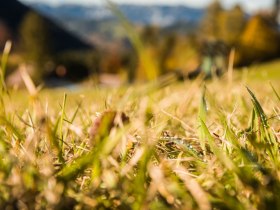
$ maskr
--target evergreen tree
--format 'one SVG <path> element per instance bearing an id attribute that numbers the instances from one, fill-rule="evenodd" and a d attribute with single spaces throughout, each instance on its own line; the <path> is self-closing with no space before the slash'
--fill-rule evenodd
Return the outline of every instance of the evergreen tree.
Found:
<path id="1" fill-rule="evenodd" d="M 279 19 L 280 19 L 279 15 L 280 11 L 280 0 L 274 0 L 274 14 L 273 14 L 276 21 L 277 22 L 279 23 Z"/>
<path id="2" fill-rule="evenodd" d="M 206 14 L 202 21 L 201 25 L 200 36 L 204 41 L 222 41 L 226 44 L 231 47 L 236 45 L 239 39 L 239 37 L 242 33 L 244 29 L 246 24 L 246 20 L 245 13 L 241 7 L 241 6 L 237 5 L 230 10 L 224 10 L 221 5 L 219 1 L 215 1 L 211 4 L 210 4 L 206 11 Z"/>
<path id="3" fill-rule="evenodd" d="M 220 36 L 219 38 L 223 41 L 229 46 L 234 46 L 238 43 L 240 35 L 241 35 L 246 25 L 246 22 L 245 13 L 241 7 L 242 6 L 237 5 L 228 11 L 224 11 L 220 18 L 219 23 L 220 21 Z"/>
<path id="4" fill-rule="evenodd" d="M 171 34 L 164 38 L 163 42 L 163 46 L 161 48 L 159 56 L 159 61 L 160 73 L 163 74 L 167 73 L 170 69 L 169 70 L 166 64 L 166 63 L 168 59 L 172 54 L 176 46 L 176 42 L 177 38 L 175 34 Z"/>
<path id="5" fill-rule="evenodd" d="M 158 44 L 159 38 L 159 29 L 155 26 L 147 26 L 145 27 L 144 27 L 142 32 L 141 33 L 141 39 L 145 45 L 154 45 Z"/>
<path id="6" fill-rule="evenodd" d="M 201 23 L 201 25 L 200 36 L 204 39 L 212 40 L 214 39 L 218 39 L 220 36 L 220 26 L 219 21 L 224 10 L 223 9 L 219 1 L 218 2 L 217 0 L 210 4 L 206 10 L 206 13 Z"/>
<path id="7" fill-rule="evenodd" d="M 21 48 L 25 61 L 33 64 L 35 71 L 33 76 L 37 79 L 41 80 L 46 73 L 45 65 L 50 58 L 51 56 L 51 43 L 49 34 L 48 25 L 44 19 L 38 14 L 34 12 L 29 12 L 22 21 L 20 29 L 21 41 Z"/>

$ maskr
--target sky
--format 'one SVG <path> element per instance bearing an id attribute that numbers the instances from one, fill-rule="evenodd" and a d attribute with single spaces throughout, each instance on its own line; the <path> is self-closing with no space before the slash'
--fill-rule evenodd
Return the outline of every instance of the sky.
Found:
<path id="1" fill-rule="evenodd" d="M 113 0 L 113 2 L 117 3 L 121 3 L 142 4 L 159 4 L 178 5 L 185 5 L 195 7 L 204 7 L 212 1 L 210 0 Z M 271 8 L 273 4 L 273 0 L 221 0 L 222 4 L 226 7 L 230 7 L 238 3 L 242 5 L 244 9 L 250 12 L 261 10 L 268 8 Z M 20 0 L 23 2 L 43 2 L 53 4 L 69 3 L 84 4 L 99 4 L 105 1 L 103 0 Z"/>

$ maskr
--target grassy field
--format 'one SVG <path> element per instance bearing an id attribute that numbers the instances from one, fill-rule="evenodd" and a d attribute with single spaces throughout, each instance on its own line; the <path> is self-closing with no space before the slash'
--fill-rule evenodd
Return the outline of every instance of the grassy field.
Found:
<path id="1" fill-rule="evenodd" d="M 156 82 L 115 89 L 96 87 L 85 87 L 70 91 L 66 89 L 43 90 L 38 93 L 24 90 L 7 92 L 3 82 L 1 87 L 0 132 L 0 209 L 161 209 L 280 209 L 280 157 L 279 150 L 280 126 L 279 122 L 280 118 L 278 72 L 279 62 L 254 67 L 247 71 L 233 73 L 233 77 L 226 74 L 223 78 L 205 82 L 201 80 L 178 82 L 171 77 L 162 78 Z"/>
<path id="2" fill-rule="evenodd" d="M 279 72 L 280 64 L 280 60 L 274 60 L 276 61 L 269 62 L 262 64 L 256 64 L 248 68 L 239 69 L 244 71 L 242 72 L 244 73 L 240 73 L 239 76 L 243 75 L 243 77 L 247 79 L 248 82 L 255 81 L 274 81 L 277 83 L 280 77 L 280 70 Z"/>

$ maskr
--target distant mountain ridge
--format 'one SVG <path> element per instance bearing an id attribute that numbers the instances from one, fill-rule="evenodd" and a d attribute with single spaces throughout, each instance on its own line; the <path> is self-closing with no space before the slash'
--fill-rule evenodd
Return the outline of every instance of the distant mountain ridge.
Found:
<path id="1" fill-rule="evenodd" d="M 204 14 L 204 9 L 200 9 L 183 6 L 154 5 L 150 6 L 140 5 L 124 4 L 120 4 L 119 8 L 128 19 L 134 23 L 139 24 L 148 25 L 152 24 L 161 26 L 162 27 L 169 26 L 178 22 L 190 22 L 195 23 L 199 22 Z M 86 6 L 74 4 L 65 4 L 57 6 L 52 6 L 47 4 L 41 3 L 34 3 L 29 5 L 33 7 L 33 8 L 48 16 L 56 19 L 62 21 L 68 18 L 88 21 L 89 20 L 101 20 L 110 19 L 114 17 L 114 16 L 109 9 L 105 7 L 100 5 L 96 5 Z"/>
<path id="2" fill-rule="evenodd" d="M 10 0 L 6 1 L 2 1 L 0 9 L 0 22 L 5 25 L 7 31 L 15 44 L 20 38 L 19 32 L 22 21 L 26 15 L 30 12 L 35 12 L 35 10 L 27 6 L 16 0 Z M 92 49 L 92 46 L 89 45 L 58 25 L 53 21 L 49 18 L 43 15 L 41 16 L 45 21 L 48 26 L 50 35 L 53 41 L 52 45 L 53 45 L 55 51 L 75 50 L 88 49 Z M 0 40 L 5 43 L 5 38 Z M 0 43 L 0 46 L 3 46 L 3 43 Z"/>

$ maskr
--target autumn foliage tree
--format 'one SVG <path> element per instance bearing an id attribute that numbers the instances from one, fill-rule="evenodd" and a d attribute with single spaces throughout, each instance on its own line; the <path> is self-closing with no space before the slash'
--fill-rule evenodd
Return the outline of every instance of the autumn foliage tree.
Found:
<path id="1" fill-rule="evenodd" d="M 244 31 L 241 36 L 236 60 L 241 64 L 248 64 L 254 61 L 262 61 L 273 58 L 279 55 L 280 48 L 279 41 L 280 39 L 278 31 L 274 24 L 273 20 L 267 17 L 260 15 L 254 15 L 249 21 Z"/>
<path id="2" fill-rule="evenodd" d="M 276 0 L 275 3 L 274 15 L 264 14 L 258 14 L 247 19 L 245 13 L 241 7 L 237 5 L 231 9 L 227 10 L 222 7 L 219 1 L 214 1 L 206 10 L 206 14 L 202 21 L 199 35 L 204 42 L 221 41 L 227 45 L 228 48 L 236 48 L 235 65 L 247 65 L 257 61 L 263 61 L 277 57 L 280 54 L 279 33 L 277 25 L 275 21 L 275 17 L 278 13 L 280 1 Z"/>
<path id="3" fill-rule="evenodd" d="M 242 8 L 238 5 L 229 10 L 225 10 L 222 6 L 219 1 L 215 1 L 206 9 L 206 13 L 201 23 L 200 31 L 199 36 L 205 41 L 214 41 L 214 40 L 218 41 L 222 41 L 230 47 L 235 46 L 238 41 L 239 37 L 243 31 L 245 27 L 246 23 L 245 13 Z"/>

